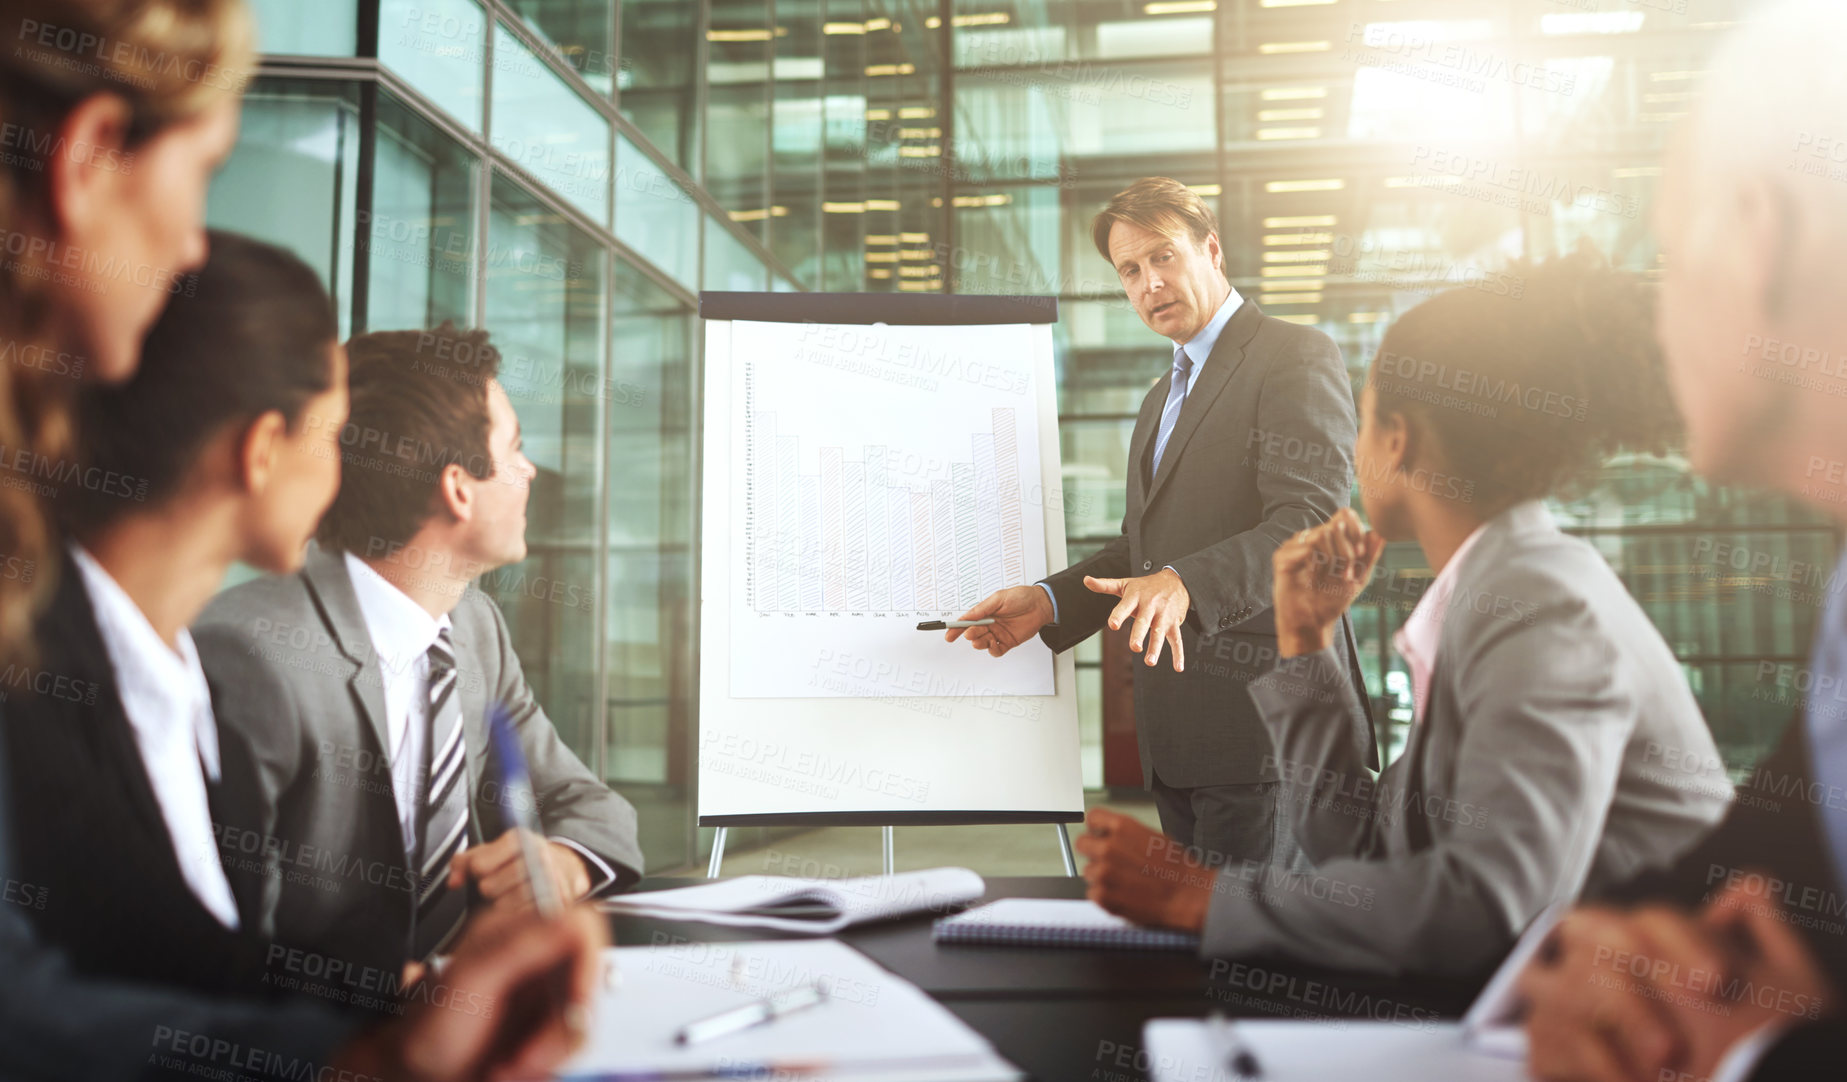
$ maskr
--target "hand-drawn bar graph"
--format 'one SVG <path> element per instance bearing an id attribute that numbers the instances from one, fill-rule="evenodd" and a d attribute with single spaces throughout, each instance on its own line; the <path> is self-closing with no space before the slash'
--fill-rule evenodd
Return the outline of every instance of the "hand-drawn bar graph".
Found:
<path id="1" fill-rule="evenodd" d="M 1040 512 L 1022 505 L 1022 471 L 1015 410 L 996 406 L 989 430 L 970 434 L 967 460 L 932 461 L 887 445 L 818 446 L 816 472 L 802 473 L 803 449 L 800 436 L 780 433 L 775 412 L 750 409 L 746 416 L 746 517 L 749 607 L 757 613 L 960 613 L 998 589 L 1026 581 L 1022 516 Z"/>
<path id="2" fill-rule="evenodd" d="M 1059 508 L 1051 399 L 1040 381 L 1046 345 L 1032 325 L 840 325 L 768 323 L 731 329 L 744 338 L 724 376 L 727 395 L 722 536 L 728 572 L 708 614 L 726 621 L 731 694 L 737 698 L 862 698 L 957 699 L 969 696 L 1055 695 L 1053 652 L 1037 639 L 1019 643 L 1000 658 L 915 628 L 920 621 L 959 616 L 996 591 L 1041 580 L 1048 571 L 1048 533 Z"/>

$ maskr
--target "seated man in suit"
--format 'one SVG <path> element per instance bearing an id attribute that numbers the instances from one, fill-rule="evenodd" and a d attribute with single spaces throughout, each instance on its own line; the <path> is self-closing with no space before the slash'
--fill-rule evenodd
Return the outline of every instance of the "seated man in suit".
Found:
<path id="1" fill-rule="evenodd" d="M 1847 1060 L 1847 654 L 1847 564 L 1846 560 L 1831 575 L 1798 573 L 1792 591 L 1819 595 L 1821 607 L 1809 664 L 1788 682 L 1804 705 L 1776 751 L 1748 775 L 1725 822 L 1667 874 L 1647 877 L 1567 917 L 1522 980 L 1533 1075 L 1547 1080 L 1636 1079 L 1648 1082 L 1838 1079 Z M 1667 259 L 1657 322 L 1676 400 L 1685 418 L 1689 464 L 1715 481 L 1778 488 L 1847 526 L 1847 275 L 1839 253 L 1847 238 L 1847 189 L 1840 184 L 1838 156 L 1847 132 L 1847 7 L 1807 0 L 1758 12 L 1714 58 L 1693 113 L 1669 155 L 1656 216 Z M 1685 769 L 1685 748 L 1663 748 L 1663 770 Z"/>
<path id="2" fill-rule="evenodd" d="M 236 586 L 215 598 L 194 631 L 221 725 L 250 743 L 257 763 L 260 836 L 225 840 L 226 848 L 257 848 L 279 860 L 284 870 L 272 910 L 277 938 L 347 961 L 388 956 L 417 963 L 442 950 L 463 922 L 471 901 L 529 905 L 516 834 L 507 828 L 486 735 L 489 707 L 506 706 L 529 764 L 546 865 L 567 900 L 631 885 L 643 871 L 634 809 L 592 775 L 558 736 L 527 682 L 499 608 L 472 583 L 482 573 L 525 558 L 525 509 L 535 468 L 521 453 L 519 421 L 496 375 L 499 357 L 483 330 L 461 332 L 447 325 L 434 332 L 379 332 L 349 341 L 351 415 L 323 419 L 339 430 L 343 480 L 300 573 Z"/>

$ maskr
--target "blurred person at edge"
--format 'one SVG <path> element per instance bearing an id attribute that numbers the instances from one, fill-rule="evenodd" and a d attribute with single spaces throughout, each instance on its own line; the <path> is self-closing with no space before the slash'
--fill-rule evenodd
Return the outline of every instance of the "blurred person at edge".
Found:
<path id="1" fill-rule="evenodd" d="M 1809 661 L 1796 688 L 1805 697 L 1775 750 L 1749 772 L 1726 819 L 1705 841 L 1664 874 L 1643 877 L 1565 917 L 1521 978 L 1532 1074 L 1541 1079 L 1655 1082 L 1839 1079 L 1847 1062 L 1847 925 L 1847 561 L 1826 578 Z M 1666 156 L 1654 224 L 1666 258 L 1657 323 L 1675 399 L 1684 417 L 1689 466 L 1714 482 L 1778 489 L 1847 527 L 1847 183 L 1847 5 L 1799 0 L 1751 10 L 1710 62 L 1697 102 Z"/>
<path id="2" fill-rule="evenodd" d="M 30 628 L 54 583 L 60 543 L 42 496 L 43 463 L 67 462 L 72 452 L 72 400 L 81 379 L 115 384 L 133 375 L 143 335 L 206 252 L 203 206 L 210 177 L 235 142 L 240 95 L 253 59 L 251 22 L 241 0 L 0 0 L 0 121 L 32 135 L 0 158 L 0 350 L 6 354 L 0 382 L 0 651 L 17 668 L 35 664 Z M 36 941 L 24 914 L 6 904 L 0 917 L 0 1076 L 107 1080 L 207 1068 L 194 1049 L 231 1049 L 246 1074 L 307 1064 L 408 1082 L 534 1075 L 550 1070 L 580 1041 L 585 1005 L 597 984 L 604 925 L 592 913 L 577 911 L 558 921 L 511 913 L 479 927 L 461 944 L 442 981 L 453 993 L 485 1006 L 474 1014 L 415 1001 L 392 1023 L 365 1029 L 316 1005 L 243 1002 L 78 975 L 58 952 Z M 7 862 L 11 829 L 0 821 L 0 876 Z"/>

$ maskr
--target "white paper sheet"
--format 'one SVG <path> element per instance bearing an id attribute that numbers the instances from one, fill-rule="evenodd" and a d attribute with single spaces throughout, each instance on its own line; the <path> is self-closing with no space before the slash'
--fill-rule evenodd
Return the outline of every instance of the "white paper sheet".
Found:
<path id="1" fill-rule="evenodd" d="M 1350 1079 L 1368 1082 L 1525 1082 L 1527 1074 L 1521 1061 L 1478 1051 L 1465 1042 L 1461 1026 L 1455 1023 L 1416 1025 L 1374 1021 L 1238 1021 L 1232 1025 L 1259 1065 L 1263 1082 L 1327 1082 Z M 1206 1023 L 1195 1020 L 1159 1019 L 1146 1024 L 1144 1036 L 1151 1082 L 1234 1082 L 1237 1078 Z"/>
<path id="2" fill-rule="evenodd" d="M 913 985 L 836 940 L 735 943 L 677 942 L 613 949 L 609 954 L 619 973 L 614 988 L 599 997 L 589 1042 L 559 1073 L 565 1078 L 635 1079 L 692 1072 L 725 1073 L 784 1080 L 866 1078 L 889 1082 L 938 1078 L 944 1082 L 1009 1082 L 1023 1075 L 996 1054 L 986 1040 Z M 782 990 L 818 982 L 830 996 L 825 1004 L 694 1046 L 678 1046 L 672 1038 L 681 1026 Z"/>
<path id="3" fill-rule="evenodd" d="M 997 659 L 914 628 L 922 620 L 953 618 L 1001 587 L 1033 583 L 1047 573 L 1033 338 L 1029 325 L 887 327 L 738 321 L 731 332 L 739 346 L 732 367 L 730 663 L 733 697 L 831 698 L 1053 695 L 1052 653 L 1033 640 Z M 857 662 L 845 672 L 831 663 L 849 652 Z"/>

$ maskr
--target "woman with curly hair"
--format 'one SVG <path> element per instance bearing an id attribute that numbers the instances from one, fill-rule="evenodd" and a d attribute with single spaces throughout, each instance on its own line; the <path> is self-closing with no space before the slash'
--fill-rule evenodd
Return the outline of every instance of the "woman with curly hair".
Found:
<path id="1" fill-rule="evenodd" d="M 1271 736 L 1275 764 L 1289 792 L 1292 827 L 1312 870 L 1209 868 L 1182 851 L 1151 861 L 1163 841 L 1124 816 L 1100 810 L 1078 847 L 1095 858 L 1086 872 L 1093 898 L 1131 918 L 1200 932 L 1206 954 L 1278 954 L 1347 970 L 1473 973 L 1491 965 L 1547 906 L 1673 860 L 1721 819 L 1732 794 L 1717 751 L 1675 656 L 1596 548 L 1560 530 L 1544 504 L 1621 448 L 1663 451 L 1678 428 L 1653 337 L 1649 287 L 1587 251 L 1494 278 L 1497 289 L 1453 288 L 1404 313 L 1387 331 L 1362 392 L 1355 462 L 1370 531 L 1350 508 L 1289 540 L 1275 553 L 1273 590 L 1281 658 L 1249 687 Z M 1435 578 L 1394 578 L 1388 588 L 1417 598 L 1394 643 L 1410 669 L 1415 717 L 1403 754 L 1375 779 L 1353 751 L 1339 706 L 1352 691 L 1331 647 L 1340 618 L 1364 588 L 1387 541 L 1416 541 Z"/>

